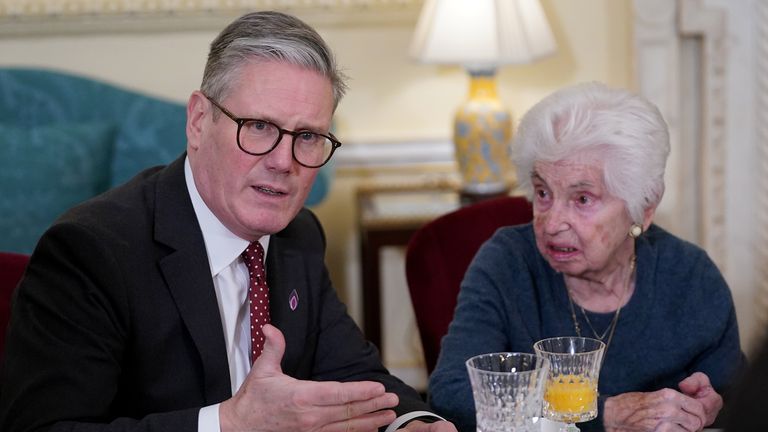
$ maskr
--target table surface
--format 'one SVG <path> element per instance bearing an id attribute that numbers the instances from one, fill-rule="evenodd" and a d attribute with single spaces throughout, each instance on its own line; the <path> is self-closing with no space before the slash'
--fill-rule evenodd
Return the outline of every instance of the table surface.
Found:
<path id="1" fill-rule="evenodd" d="M 541 432 L 558 432 L 559 430 L 560 423 L 552 421 L 543 418 L 540 420 L 541 426 Z M 701 431 L 704 432 L 724 432 L 723 429 L 718 429 L 706 428 Z"/>
<path id="2" fill-rule="evenodd" d="M 540 420 L 541 424 L 541 432 L 558 432 L 559 430 L 560 423 L 549 420 L 544 418 Z M 724 432 L 723 429 L 715 429 L 705 428 L 700 432 Z"/>

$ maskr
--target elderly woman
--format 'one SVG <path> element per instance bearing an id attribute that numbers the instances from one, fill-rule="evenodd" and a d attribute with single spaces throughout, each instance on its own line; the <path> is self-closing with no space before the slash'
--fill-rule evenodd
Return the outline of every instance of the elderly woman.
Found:
<path id="1" fill-rule="evenodd" d="M 670 148 L 667 127 L 657 108 L 646 100 L 629 92 L 594 83 L 565 88 L 543 99 L 523 117 L 515 140 L 516 163 L 521 183 L 533 202 L 534 218 L 532 224 L 501 228 L 478 252 L 464 278 L 455 313 L 428 388 L 433 406 L 439 413 L 452 419 L 463 431 L 475 431 L 474 405 L 464 362 L 475 354 L 499 351 L 531 352 L 535 341 L 549 337 L 575 335 L 600 339 L 607 345 L 599 382 L 598 419 L 578 425 L 583 430 L 698 431 L 712 423 L 723 405 L 721 393 L 744 358 L 740 348 L 736 317 L 729 287 L 706 252 L 651 223 L 663 194 L 665 165 Z"/>

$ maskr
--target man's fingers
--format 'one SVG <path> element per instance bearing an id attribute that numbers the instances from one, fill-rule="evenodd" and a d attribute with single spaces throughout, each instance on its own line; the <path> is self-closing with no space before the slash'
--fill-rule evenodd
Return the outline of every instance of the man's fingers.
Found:
<path id="1" fill-rule="evenodd" d="M 385 393 L 385 394 L 372 399 L 354 402 L 349 402 L 343 405 L 336 406 L 332 407 L 336 414 L 336 418 L 343 419 L 351 419 L 359 416 L 363 416 L 369 413 L 389 408 L 395 407 L 398 403 L 398 398 L 395 394 L 389 393 Z"/>
<path id="2" fill-rule="evenodd" d="M 342 424 L 350 427 L 350 431 L 358 430 L 369 431 L 393 422 L 395 418 L 381 412 L 392 412 L 389 408 L 395 407 L 399 402 L 397 395 L 390 393 L 385 393 L 384 386 L 375 382 L 351 382 L 347 383 L 331 382 L 313 382 L 307 384 L 306 388 L 298 398 L 297 402 L 305 410 L 314 410 L 327 426 L 334 426 L 328 431 L 335 431 Z M 389 420 L 378 425 L 383 419 Z M 369 426 L 376 422 L 377 426 Z"/>
<path id="3" fill-rule="evenodd" d="M 378 397 L 385 394 L 385 387 L 381 383 L 369 381 L 345 382 L 327 382 L 315 382 L 312 391 L 313 400 L 307 401 L 313 405 L 324 406 L 343 405 L 350 402 L 363 401 Z"/>
<path id="4" fill-rule="evenodd" d="M 322 432 L 349 432 L 370 431 L 379 429 L 392 423 L 396 418 L 395 412 L 391 410 L 384 410 L 371 413 L 349 419 L 345 419 L 325 425 L 319 430 Z"/>

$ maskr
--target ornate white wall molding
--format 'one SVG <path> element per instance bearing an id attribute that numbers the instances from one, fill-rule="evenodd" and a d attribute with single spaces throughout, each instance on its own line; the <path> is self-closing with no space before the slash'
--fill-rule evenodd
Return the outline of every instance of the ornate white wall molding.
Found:
<path id="1" fill-rule="evenodd" d="M 400 167 L 434 165 L 436 164 L 449 165 L 455 162 L 453 143 L 448 139 L 444 140 L 437 139 L 433 140 L 375 141 L 345 142 L 342 151 L 335 153 L 336 167 L 358 169 L 376 167 Z"/>
<path id="2" fill-rule="evenodd" d="M 699 238 L 702 246 L 706 249 L 722 271 L 726 271 L 725 207 L 726 183 L 725 185 L 726 135 L 727 121 L 725 111 L 727 104 L 726 78 L 728 53 L 727 49 L 725 12 L 719 9 L 713 9 L 705 5 L 702 0 L 680 0 L 679 31 L 681 36 L 701 38 L 701 61 L 698 69 L 701 79 L 700 143 L 695 154 L 687 155 L 689 157 L 698 157 L 700 168 L 699 184 L 700 204 L 699 209 L 701 213 Z"/>
<path id="3" fill-rule="evenodd" d="M 0 35 L 54 34 L 111 31 L 182 30 L 208 28 L 218 29 L 232 18 L 248 11 L 273 9 L 296 14 L 315 24 L 381 23 L 407 21 L 415 21 L 423 0 L 0 0 Z"/>
<path id="4" fill-rule="evenodd" d="M 702 246 L 717 264 L 731 287 L 735 302 L 744 345 L 748 348 L 768 325 L 768 144 L 768 27 L 768 0 L 675 0 L 634 0 L 636 33 L 635 42 L 639 91 L 658 104 L 669 123 L 673 148 L 667 168 L 667 193 L 657 213 L 657 221 L 674 233 Z"/>
<path id="5" fill-rule="evenodd" d="M 692 195 L 684 193 L 684 183 L 682 179 L 690 175 L 682 164 L 681 153 L 690 153 L 683 147 L 686 143 L 681 137 L 682 133 L 680 100 L 677 96 L 680 92 L 680 45 L 677 32 L 677 3 L 665 0 L 634 0 L 635 32 L 635 63 L 638 92 L 642 94 L 657 105 L 668 124 L 672 149 L 665 176 L 666 186 L 665 196 L 657 212 L 656 221 L 672 232 L 690 240 L 696 235 L 689 229 L 697 224 L 692 220 L 679 217 L 687 213 L 683 209 L 697 205 Z"/>
<path id="6" fill-rule="evenodd" d="M 724 175 L 726 118 L 724 111 L 726 94 L 724 90 L 727 67 L 725 17 L 722 11 L 706 7 L 701 0 L 680 0 L 676 2 L 665 0 L 635 0 L 635 39 L 638 91 L 658 105 L 669 125 L 672 150 L 667 168 L 667 190 L 656 220 L 673 232 L 704 247 L 720 267 L 724 270 L 726 253 L 724 210 L 725 180 Z"/>

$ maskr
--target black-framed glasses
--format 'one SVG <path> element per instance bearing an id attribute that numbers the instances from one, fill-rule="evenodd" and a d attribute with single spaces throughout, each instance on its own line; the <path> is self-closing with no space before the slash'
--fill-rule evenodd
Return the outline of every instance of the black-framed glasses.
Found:
<path id="1" fill-rule="evenodd" d="M 343 144 L 330 133 L 327 135 L 307 130 L 293 131 L 284 129 L 269 121 L 258 119 L 237 117 L 209 96 L 205 95 L 207 99 L 223 113 L 237 124 L 237 145 L 245 153 L 256 156 L 264 155 L 274 150 L 282 139 L 283 135 L 288 133 L 292 138 L 292 153 L 294 160 L 303 166 L 310 168 L 318 168 L 326 164 L 331 158 L 336 149 Z"/>

